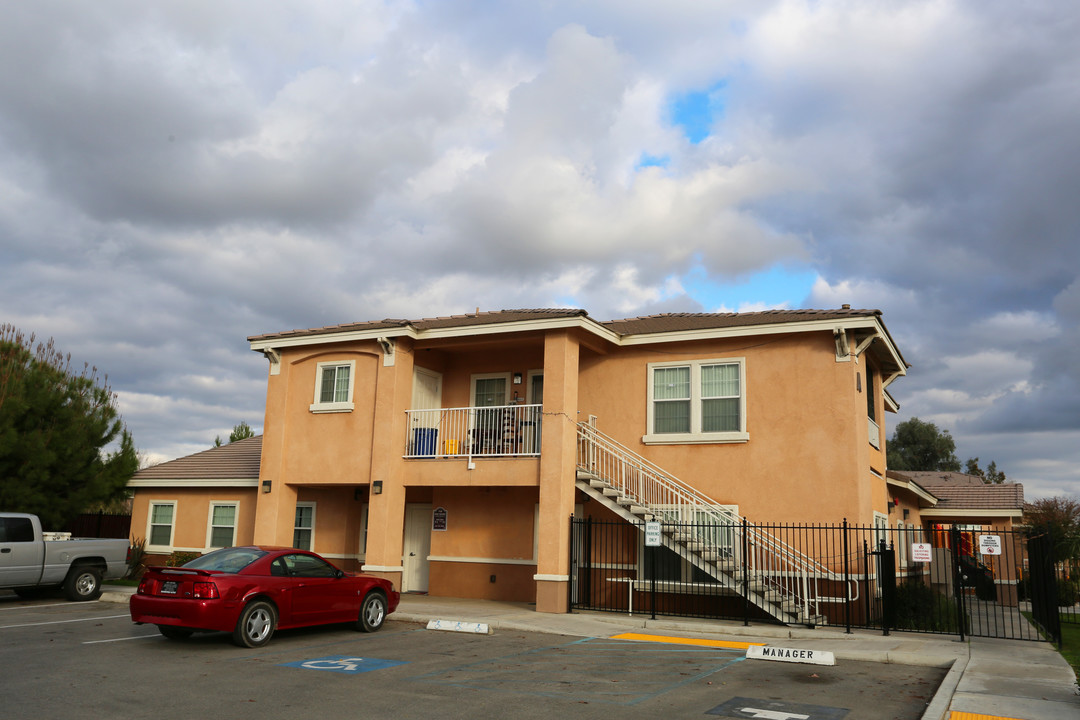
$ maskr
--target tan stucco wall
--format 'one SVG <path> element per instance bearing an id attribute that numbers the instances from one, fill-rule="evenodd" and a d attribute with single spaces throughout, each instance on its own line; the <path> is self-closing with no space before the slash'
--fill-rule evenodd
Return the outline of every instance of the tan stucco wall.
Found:
<path id="1" fill-rule="evenodd" d="M 133 491 L 131 531 L 131 539 L 147 539 L 149 534 L 148 515 L 150 502 L 174 502 L 176 508 L 174 516 L 173 547 L 180 550 L 204 552 L 207 548 L 207 535 L 210 505 L 211 501 L 237 503 L 236 545 L 252 543 L 256 505 L 256 490 L 252 488 L 179 488 L 140 488 Z"/>

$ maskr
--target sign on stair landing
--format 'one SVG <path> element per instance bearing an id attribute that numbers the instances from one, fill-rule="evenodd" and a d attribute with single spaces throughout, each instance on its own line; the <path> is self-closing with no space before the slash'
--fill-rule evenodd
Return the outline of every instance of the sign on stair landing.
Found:
<path id="1" fill-rule="evenodd" d="M 662 545 L 662 536 L 661 523 L 657 521 L 649 521 L 645 523 L 645 547 L 658 547 Z"/>

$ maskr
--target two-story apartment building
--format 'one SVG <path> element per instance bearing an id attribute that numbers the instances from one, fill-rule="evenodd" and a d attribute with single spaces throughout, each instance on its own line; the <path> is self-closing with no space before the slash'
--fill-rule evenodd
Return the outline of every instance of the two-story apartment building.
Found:
<path id="1" fill-rule="evenodd" d="M 148 527 L 150 553 L 182 548 L 203 549 L 202 539 L 232 531 L 235 541 L 308 547 L 351 566 L 390 578 L 404 591 L 426 591 L 435 595 L 535 601 L 538 611 L 565 611 L 568 602 L 570 517 L 584 513 L 669 520 L 703 512 L 764 522 L 840 522 L 886 525 L 891 501 L 886 479 L 883 414 L 897 409 L 886 388 L 908 368 L 877 311 L 845 308 L 831 310 L 784 310 L 731 314 L 673 314 L 600 322 L 577 309 L 513 310 L 420 320 L 384 320 L 253 336 L 249 345 L 268 359 L 267 396 L 256 489 L 250 476 L 184 485 L 161 480 L 136 494 L 134 527 Z"/>

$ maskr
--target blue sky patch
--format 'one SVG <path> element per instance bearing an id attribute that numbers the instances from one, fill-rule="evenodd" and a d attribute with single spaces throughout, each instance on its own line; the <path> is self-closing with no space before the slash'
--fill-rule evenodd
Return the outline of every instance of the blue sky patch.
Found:
<path id="1" fill-rule="evenodd" d="M 752 310 L 786 307 L 795 308 L 802 307 L 818 277 L 816 272 L 807 268 L 776 266 L 743 278 L 727 281 L 719 281 L 709 276 L 701 265 L 696 265 L 693 269 L 679 279 L 687 294 L 702 304 L 706 312 L 721 311 L 740 311 L 740 307 Z"/>
<path id="2" fill-rule="evenodd" d="M 724 109 L 722 93 L 725 83 L 719 82 L 706 90 L 690 92 L 674 98 L 670 105 L 672 124 L 682 128 L 685 135 L 691 143 L 698 144 L 711 135 L 714 124 L 723 115 Z"/>

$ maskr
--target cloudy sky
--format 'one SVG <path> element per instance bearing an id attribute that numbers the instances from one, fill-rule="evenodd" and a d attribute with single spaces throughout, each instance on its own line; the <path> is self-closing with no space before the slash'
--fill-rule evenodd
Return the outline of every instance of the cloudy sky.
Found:
<path id="1" fill-rule="evenodd" d="M 105 371 L 144 459 L 158 462 L 204 449 L 242 420 L 261 430 L 267 365 L 244 341 L 253 334 L 353 321 L 527 307 L 576 306 L 600 320 L 671 311 L 743 311 L 779 307 L 878 307 L 912 369 L 891 388 L 902 409 L 889 425 L 915 415 L 952 431 L 961 459 L 993 460 L 1032 497 L 1080 492 L 1080 7 L 1074 0 L 845 0 L 445 2 L 58 2 L 6 3 L 0 28 L 0 318 Z"/>

